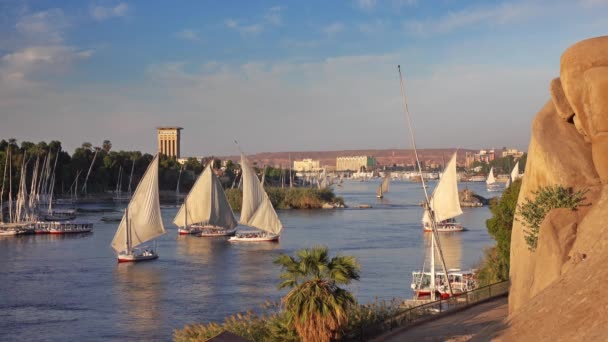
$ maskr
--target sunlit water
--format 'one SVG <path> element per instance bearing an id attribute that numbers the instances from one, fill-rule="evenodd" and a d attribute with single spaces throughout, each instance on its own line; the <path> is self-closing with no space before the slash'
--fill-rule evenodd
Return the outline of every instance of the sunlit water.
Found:
<path id="1" fill-rule="evenodd" d="M 278 300 L 285 292 L 276 289 L 280 269 L 271 262 L 281 253 L 293 254 L 297 249 L 317 245 L 327 245 L 331 252 L 356 256 L 362 266 L 361 279 L 349 287 L 361 302 L 411 296 L 410 283 L 412 270 L 420 268 L 428 251 L 428 240 L 421 228 L 422 209 L 419 205 L 423 195 L 419 183 L 393 182 L 389 193 L 381 201 L 374 196 L 379 181 L 360 182 L 352 181 L 335 188 L 336 193 L 344 198 L 350 209 L 332 210 L 285 210 L 278 213 L 285 227 L 279 243 L 232 244 L 223 239 L 209 239 L 177 235 L 176 228 L 171 222 L 177 211 L 176 207 L 163 207 L 163 216 L 168 233 L 158 240 L 159 260 L 134 264 L 117 264 L 113 250 L 109 246 L 118 224 L 100 221 L 103 216 L 120 216 L 121 206 L 92 205 L 87 208 L 107 208 L 110 212 L 81 214 L 80 218 L 95 221 L 94 234 L 71 236 L 39 235 L 0 238 L 0 340 L 32 341 L 37 340 L 77 341 L 104 340 L 169 340 L 173 330 L 193 322 L 218 321 L 233 313 L 258 308 L 263 302 Z M 465 210 L 459 220 L 468 230 L 461 233 L 440 234 L 448 268 L 470 268 L 478 263 L 485 247 L 493 245 L 484 225 L 490 211 L 485 207 Z M 483 196 L 495 196 L 486 192 L 484 183 L 462 183 L 459 188 L 468 187 Z M 358 209 L 358 204 L 372 204 L 372 209 Z"/>

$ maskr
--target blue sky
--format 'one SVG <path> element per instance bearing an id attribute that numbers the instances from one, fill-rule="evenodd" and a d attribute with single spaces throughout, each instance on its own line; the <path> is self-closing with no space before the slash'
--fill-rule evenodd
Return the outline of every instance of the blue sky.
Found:
<path id="1" fill-rule="evenodd" d="M 559 74 L 559 58 L 564 49 L 579 40 L 607 33 L 608 0 L 552 1 L 361 0 L 343 1 L 32 1 L 0 1 L 0 137 L 34 141 L 59 139 L 70 152 L 86 140 L 96 145 L 109 138 L 117 149 L 137 149 L 155 152 L 155 126 L 178 125 L 183 127 L 183 155 L 235 154 L 234 139 L 238 139 L 246 152 L 410 147 L 401 106 L 396 64 L 402 65 L 419 146 L 465 148 L 514 146 L 524 148 L 528 145 L 532 118 L 549 98 L 548 83 Z"/>

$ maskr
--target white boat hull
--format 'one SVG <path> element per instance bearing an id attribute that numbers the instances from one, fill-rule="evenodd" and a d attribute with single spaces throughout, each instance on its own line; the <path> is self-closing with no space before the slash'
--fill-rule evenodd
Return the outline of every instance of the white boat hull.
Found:
<path id="1" fill-rule="evenodd" d="M 465 230 L 465 228 L 460 224 L 448 224 L 446 225 L 438 224 L 436 228 L 437 232 L 460 232 Z M 427 232 L 432 232 L 432 228 L 427 226 L 424 226 L 424 231 Z"/>
<path id="2" fill-rule="evenodd" d="M 199 237 L 216 237 L 227 236 L 231 236 L 235 235 L 236 231 L 236 229 L 229 230 L 225 230 L 221 229 L 222 230 L 212 230 L 202 231 L 195 236 Z"/>
<path id="3" fill-rule="evenodd" d="M 239 235 L 231 237 L 228 241 L 233 242 L 278 242 L 280 237 L 280 235 L 268 234 L 267 235 L 249 236 L 239 236 Z"/>
<path id="4" fill-rule="evenodd" d="M 149 253 L 151 254 L 122 254 L 118 256 L 118 261 L 119 263 L 126 262 L 131 262 L 148 261 L 153 260 L 158 258 L 158 254 L 154 253 Z"/>

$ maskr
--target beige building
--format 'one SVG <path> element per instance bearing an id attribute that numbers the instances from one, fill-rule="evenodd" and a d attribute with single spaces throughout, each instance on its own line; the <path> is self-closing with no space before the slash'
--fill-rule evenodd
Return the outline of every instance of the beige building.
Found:
<path id="1" fill-rule="evenodd" d="M 180 131 L 184 128 L 172 126 L 174 127 L 157 127 L 158 141 L 158 152 L 170 157 L 180 158 Z"/>
<path id="2" fill-rule="evenodd" d="M 302 160 L 293 162 L 293 169 L 297 172 L 305 172 L 316 171 L 320 169 L 320 160 L 304 159 Z"/>
<path id="3" fill-rule="evenodd" d="M 351 171 L 358 172 L 363 166 L 368 171 L 376 166 L 376 159 L 371 156 L 350 156 L 348 157 L 337 157 L 336 164 L 336 171 Z"/>
<path id="4" fill-rule="evenodd" d="M 509 156 L 513 156 L 516 160 L 522 157 L 524 153 L 523 151 L 520 151 L 514 148 L 510 148 L 508 149 L 503 149 L 501 154 L 503 158 L 504 157 Z"/>

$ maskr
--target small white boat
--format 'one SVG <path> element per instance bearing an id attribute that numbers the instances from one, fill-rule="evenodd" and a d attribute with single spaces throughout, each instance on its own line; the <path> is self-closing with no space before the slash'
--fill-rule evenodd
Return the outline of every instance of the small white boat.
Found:
<path id="1" fill-rule="evenodd" d="M 262 230 L 253 232 L 247 231 L 240 231 L 234 236 L 229 239 L 230 242 L 259 242 L 278 241 L 283 227 L 276 213 L 268 196 L 253 169 L 249 166 L 245 155 L 241 154 L 242 181 L 243 189 L 243 200 L 240 219 L 241 224 Z"/>
<path id="2" fill-rule="evenodd" d="M 40 221 L 35 223 L 35 234 L 64 234 L 87 233 L 92 232 L 93 227 L 93 223 L 89 222 L 58 221 L 46 222 Z"/>
<path id="3" fill-rule="evenodd" d="M 433 220 L 434 218 L 437 232 L 455 232 L 464 230 L 461 224 L 456 222 L 454 218 L 462 214 L 458 192 L 457 182 L 456 161 L 456 152 L 447 164 L 442 177 L 437 185 L 430 200 L 430 208 L 426 207 L 422 218 L 423 228 L 424 232 L 432 232 Z"/>
<path id="4" fill-rule="evenodd" d="M 388 193 L 389 191 L 390 177 L 386 176 L 385 176 L 382 181 L 377 190 L 376 197 L 379 198 L 383 198 L 385 193 Z"/>
<path id="5" fill-rule="evenodd" d="M 493 173 L 493 167 L 492 167 L 489 174 L 487 180 L 486 178 L 487 191 L 492 192 L 500 191 L 503 190 L 503 187 L 497 183 Z"/>
<path id="6" fill-rule="evenodd" d="M 198 227 L 195 225 L 191 227 L 198 232 L 194 236 L 201 237 L 211 237 L 234 236 L 236 233 L 236 229 L 225 229 L 221 227 L 206 226 L 202 227 Z"/>
<path id="7" fill-rule="evenodd" d="M 117 253 L 118 262 L 133 262 L 151 260 L 158 258 L 155 248 L 140 246 L 153 239 L 166 233 L 163 225 L 159 201 L 158 172 L 159 158 L 158 153 L 148 167 L 142 179 L 138 185 L 127 207 L 111 244 L 112 247 Z"/>
<path id="8" fill-rule="evenodd" d="M 44 215 L 44 220 L 49 221 L 67 221 L 72 220 L 76 218 L 76 209 L 54 209 Z"/>

